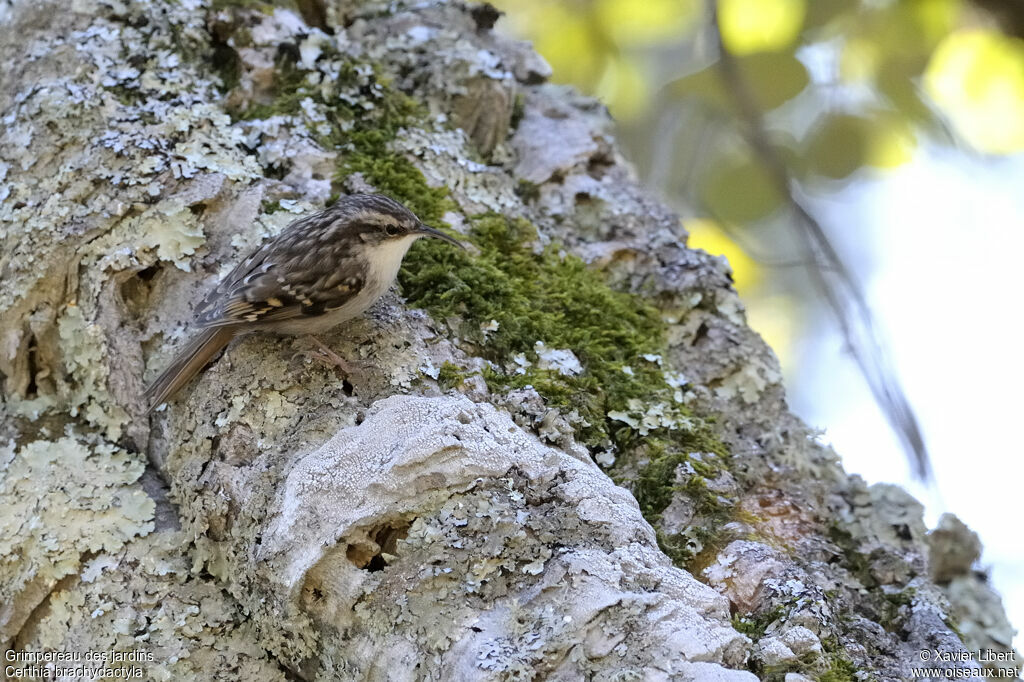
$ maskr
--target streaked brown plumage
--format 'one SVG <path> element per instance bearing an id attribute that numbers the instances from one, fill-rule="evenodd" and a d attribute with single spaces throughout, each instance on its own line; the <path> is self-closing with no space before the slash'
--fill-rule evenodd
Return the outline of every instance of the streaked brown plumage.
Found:
<path id="1" fill-rule="evenodd" d="M 148 411 L 169 399 L 237 335 L 260 330 L 288 334 L 318 333 L 356 316 L 371 306 L 393 284 L 402 260 L 412 242 L 421 237 L 436 237 L 462 247 L 458 241 L 425 224 L 398 202 L 383 195 L 359 194 L 345 197 L 323 211 L 294 222 L 234 268 L 196 308 L 194 324 L 203 330 L 181 350 L 172 363 L 146 390 L 145 397 Z"/>

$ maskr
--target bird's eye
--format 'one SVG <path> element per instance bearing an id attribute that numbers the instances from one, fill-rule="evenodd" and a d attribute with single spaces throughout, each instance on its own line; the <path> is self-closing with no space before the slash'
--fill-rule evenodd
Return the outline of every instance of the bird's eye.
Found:
<path id="1" fill-rule="evenodd" d="M 400 232 L 400 228 L 396 225 L 392 224 L 385 225 L 385 231 L 388 236 L 397 236 Z"/>

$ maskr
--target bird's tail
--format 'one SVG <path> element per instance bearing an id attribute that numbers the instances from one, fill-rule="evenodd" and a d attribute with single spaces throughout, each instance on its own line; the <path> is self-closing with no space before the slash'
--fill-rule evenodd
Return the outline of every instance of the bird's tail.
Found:
<path id="1" fill-rule="evenodd" d="M 235 335 L 236 331 L 233 327 L 213 327 L 203 331 L 190 341 L 178 354 L 173 361 L 145 391 L 147 414 L 171 397 L 197 374 L 218 352 L 228 344 Z"/>

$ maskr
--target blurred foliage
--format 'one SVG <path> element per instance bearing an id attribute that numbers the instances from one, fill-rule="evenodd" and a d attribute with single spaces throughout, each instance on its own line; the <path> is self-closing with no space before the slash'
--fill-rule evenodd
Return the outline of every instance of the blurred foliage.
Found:
<path id="1" fill-rule="evenodd" d="M 736 243 L 774 247 L 788 197 L 781 193 L 780 183 L 747 142 L 749 134 L 733 84 L 723 76 L 716 29 L 760 117 L 773 152 L 784 164 L 793 189 L 805 196 L 829 198 L 852 181 L 866 179 L 909 162 L 923 145 L 956 146 L 970 153 L 1002 155 L 1024 152 L 1024 42 L 1018 36 L 1024 24 L 1024 2 L 1011 0 L 717 0 L 717 28 L 705 0 L 499 0 L 493 4 L 506 12 L 505 29 L 530 40 L 552 66 L 555 81 L 571 83 L 605 101 L 620 124 L 620 135 L 644 178 L 683 209 L 693 245 L 728 255 L 741 290 L 749 300 L 760 294 L 777 304 L 795 292 L 774 290 L 759 270 L 767 259 L 746 257 Z M 772 336 L 792 333 L 793 324 L 760 329 L 784 357 L 792 339 Z"/>

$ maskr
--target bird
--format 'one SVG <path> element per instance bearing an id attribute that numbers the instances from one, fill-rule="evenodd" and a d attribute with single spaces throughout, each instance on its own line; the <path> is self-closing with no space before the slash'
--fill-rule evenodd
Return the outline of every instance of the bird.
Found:
<path id="1" fill-rule="evenodd" d="M 355 317 L 371 307 L 394 282 L 403 259 L 413 242 L 422 237 L 437 238 L 464 249 L 463 243 L 425 223 L 397 200 L 382 194 L 354 194 L 343 197 L 324 210 L 294 221 L 237 265 L 195 308 L 193 325 L 200 330 L 176 356 L 169 366 L 149 385 L 144 394 L 147 415 L 170 398 L 204 368 L 210 360 L 234 338 L 251 332 L 262 331 L 288 335 L 317 334 Z"/>

